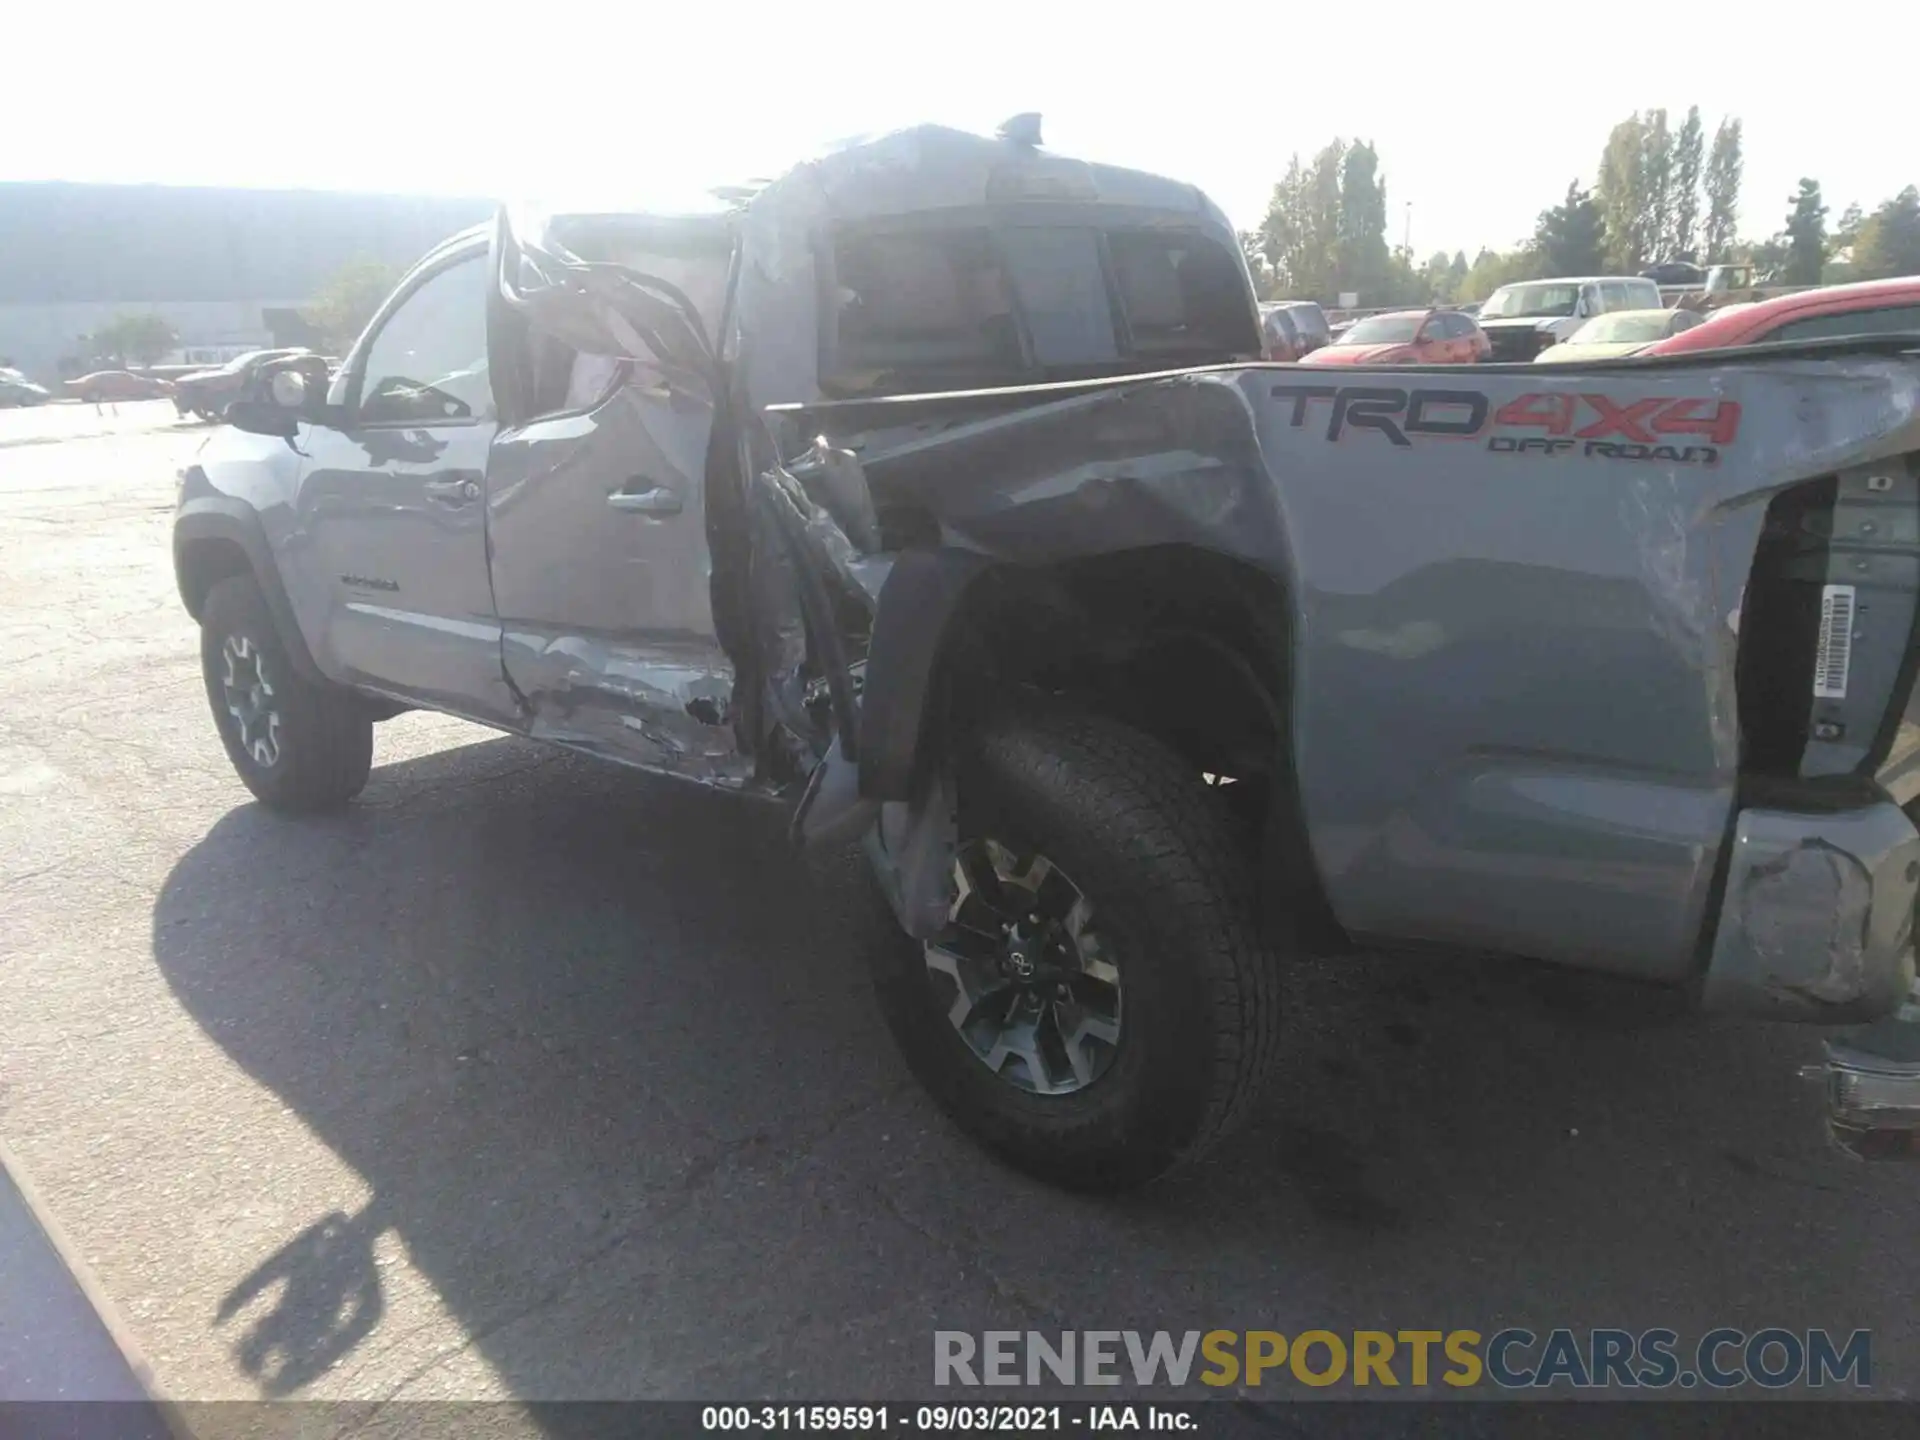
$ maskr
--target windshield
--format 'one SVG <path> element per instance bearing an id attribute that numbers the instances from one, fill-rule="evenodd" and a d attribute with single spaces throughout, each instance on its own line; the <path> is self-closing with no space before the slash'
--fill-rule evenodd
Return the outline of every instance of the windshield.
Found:
<path id="1" fill-rule="evenodd" d="M 1570 338 L 1570 343 L 1581 344 L 1610 343 L 1647 343 L 1665 337 L 1672 317 L 1668 311 L 1633 311 L 1616 313 L 1595 318 L 1580 327 Z"/>
<path id="2" fill-rule="evenodd" d="M 1575 312 L 1580 288 L 1574 284 L 1532 283 L 1501 287 L 1485 303 L 1480 312 L 1480 319 L 1569 316 Z"/>
<path id="3" fill-rule="evenodd" d="M 1397 343 L 1407 343 L 1415 339 L 1425 314 L 1415 313 L 1374 316 L 1357 322 L 1339 338 L 1342 345 Z"/>

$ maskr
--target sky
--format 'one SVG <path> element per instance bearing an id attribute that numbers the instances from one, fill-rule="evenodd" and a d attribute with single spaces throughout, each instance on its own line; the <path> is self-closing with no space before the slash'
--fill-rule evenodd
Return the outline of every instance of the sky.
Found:
<path id="1" fill-rule="evenodd" d="M 835 139 L 931 120 L 988 132 L 1012 112 L 1041 110 L 1049 149 L 1185 178 L 1207 190 L 1241 228 L 1254 226 L 1292 153 L 1310 154 L 1335 136 L 1373 141 L 1387 182 L 1390 243 L 1409 237 L 1416 254 L 1514 245 L 1575 178 L 1590 185 L 1610 126 L 1636 108 L 1700 106 L 1709 131 L 1727 113 L 1745 123 L 1741 234 L 1758 239 L 1779 229 L 1800 176 L 1817 177 L 1835 218 L 1854 199 L 1869 208 L 1920 177 L 1920 125 L 1914 115 L 1920 0 L 1853 0 L 1801 35 L 1756 7 L 1444 4 L 1229 5 L 978 0 L 942 7 L 832 0 L 685 5 L 577 0 L 286 4 L 205 0 L 183 6 L 96 0 L 84 5 L 12 5 L 0 72 L 10 139 L 0 149 L 0 181 L 49 179 L 423 192 L 566 203 L 617 201 L 643 205 L 780 169 Z"/>

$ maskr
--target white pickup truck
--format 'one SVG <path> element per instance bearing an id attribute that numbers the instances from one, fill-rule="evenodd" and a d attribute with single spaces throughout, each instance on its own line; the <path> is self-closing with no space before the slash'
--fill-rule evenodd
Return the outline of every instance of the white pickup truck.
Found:
<path id="1" fill-rule="evenodd" d="M 1494 361 L 1530 362 L 1543 350 L 1566 338 L 1592 317 L 1622 311 L 1664 308 L 1659 285 L 1643 277 L 1604 276 L 1562 278 L 1514 283 L 1500 288 L 1484 303 L 1477 318 L 1492 344 Z"/>

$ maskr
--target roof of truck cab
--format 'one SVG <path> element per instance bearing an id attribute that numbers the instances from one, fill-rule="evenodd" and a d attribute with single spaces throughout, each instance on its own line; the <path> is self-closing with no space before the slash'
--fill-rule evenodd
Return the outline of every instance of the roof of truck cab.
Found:
<path id="1" fill-rule="evenodd" d="M 1658 288 L 1657 283 L 1645 276 L 1612 274 L 1614 275 L 1560 276 L 1510 282 L 1498 288 L 1503 289 L 1534 285 L 1578 285 L 1607 282 L 1614 283 L 1628 282 Z"/>
<path id="2" fill-rule="evenodd" d="M 1090 198 L 1097 203 L 1203 215 L 1214 207 L 1192 184 L 1141 171 L 1073 158 L 1004 138 L 982 136 L 941 125 L 925 124 L 841 143 L 771 180 L 745 203 L 749 211 L 776 200 L 794 186 L 816 187 L 834 218 L 849 219 L 990 204 L 996 199 L 990 184 L 997 175 L 1021 168 L 1073 176 L 1092 184 Z"/>

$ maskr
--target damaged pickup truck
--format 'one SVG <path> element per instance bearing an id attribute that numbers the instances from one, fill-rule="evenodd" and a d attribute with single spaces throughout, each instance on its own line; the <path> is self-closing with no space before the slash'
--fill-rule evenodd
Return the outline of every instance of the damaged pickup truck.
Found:
<path id="1" fill-rule="evenodd" d="M 291 359 L 184 473 L 173 550 L 218 732 L 243 782 L 267 805 L 298 811 L 344 804 L 367 782 L 375 721 L 420 706 L 790 808 L 802 844 L 864 845 L 897 924 L 872 955 L 881 1007 L 913 1070 L 968 1132 L 1027 1170 L 1078 1187 L 1135 1184 L 1205 1150 L 1247 1112 L 1278 1046 L 1284 962 L 1294 950 L 1384 939 L 1480 948 L 1693 988 L 1706 1010 L 1835 1024 L 1894 1016 L 1912 987 L 1920 729 L 1910 723 L 1920 599 L 1920 362 L 1890 339 L 1578 366 L 1318 373 L 1263 362 L 1255 301 L 1232 229 L 1190 185 L 1048 154 L 1029 116 L 990 140 L 928 126 L 842 149 L 704 211 L 513 218 L 447 242 L 406 276 L 335 375 Z M 1909 1073 L 1870 1037 L 1832 1061 L 1836 1134 L 1905 1133 L 1917 1110 Z"/>

